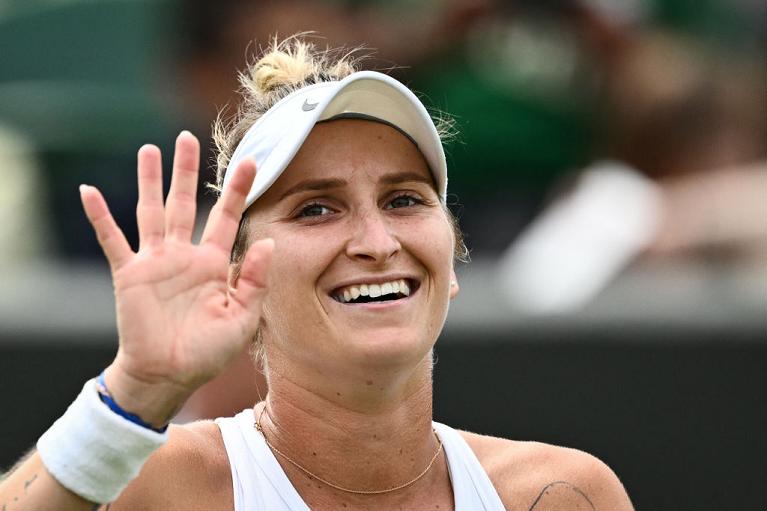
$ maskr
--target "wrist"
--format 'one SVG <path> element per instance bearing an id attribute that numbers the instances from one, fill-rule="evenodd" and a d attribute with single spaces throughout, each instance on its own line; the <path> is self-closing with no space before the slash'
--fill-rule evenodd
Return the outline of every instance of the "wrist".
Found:
<path id="1" fill-rule="evenodd" d="M 114 404 L 127 414 L 134 416 L 141 422 L 155 430 L 161 430 L 166 427 L 182 406 L 191 393 L 187 390 L 171 382 L 160 382 L 154 383 L 146 382 L 132 376 L 114 365 L 107 368 L 102 374 L 103 378 L 100 378 Z M 104 403 L 115 411 L 112 405 Z M 128 421 L 130 418 L 122 414 Z"/>
<path id="2" fill-rule="evenodd" d="M 167 423 L 162 426 L 157 426 L 147 423 L 140 417 L 123 409 L 114 399 L 106 385 L 104 373 L 103 371 L 96 380 L 95 386 L 100 399 L 104 404 L 108 406 L 111 411 L 133 423 L 144 428 L 152 430 L 158 433 L 164 433 L 168 427 Z"/>

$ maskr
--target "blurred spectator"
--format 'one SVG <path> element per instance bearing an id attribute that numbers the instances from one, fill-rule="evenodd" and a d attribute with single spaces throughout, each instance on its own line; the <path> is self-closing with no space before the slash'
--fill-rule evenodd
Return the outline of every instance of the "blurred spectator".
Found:
<path id="1" fill-rule="evenodd" d="M 761 69 L 740 58 L 724 62 L 683 39 L 666 34 L 641 33 L 612 57 L 607 80 L 602 153 L 613 161 L 594 164 L 582 172 L 581 177 L 543 212 L 509 249 L 501 261 L 500 269 L 505 291 L 515 308 L 538 313 L 562 313 L 579 309 L 600 292 L 619 272 L 641 255 L 661 255 L 684 250 L 687 257 L 710 254 L 712 249 L 729 249 L 732 255 L 763 248 L 767 242 L 767 228 L 762 220 L 767 210 L 763 198 L 767 192 L 767 163 L 757 163 L 767 156 L 767 84 Z"/>
<path id="2" fill-rule="evenodd" d="M 15 131 L 0 124 L 0 161 L 4 162 L 0 169 L 0 217 L 3 221 L 0 225 L 0 268 L 5 272 L 15 271 L 20 265 L 44 258 L 48 250 L 49 226 L 47 210 L 47 188 L 40 172 L 40 168 L 31 142 Z"/>

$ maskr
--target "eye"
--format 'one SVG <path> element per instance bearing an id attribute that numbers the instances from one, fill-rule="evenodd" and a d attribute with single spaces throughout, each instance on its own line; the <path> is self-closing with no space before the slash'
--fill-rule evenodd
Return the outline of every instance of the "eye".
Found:
<path id="1" fill-rule="evenodd" d="M 332 213 L 331 209 L 321 204 L 317 203 L 313 203 L 306 206 L 299 211 L 298 217 L 316 217 L 326 215 Z"/>
<path id="2" fill-rule="evenodd" d="M 416 205 L 423 204 L 422 200 L 418 198 L 408 194 L 403 194 L 398 196 L 393 199 L 387 204 L 386 209 L 393 209 L 411 207 Z"/>

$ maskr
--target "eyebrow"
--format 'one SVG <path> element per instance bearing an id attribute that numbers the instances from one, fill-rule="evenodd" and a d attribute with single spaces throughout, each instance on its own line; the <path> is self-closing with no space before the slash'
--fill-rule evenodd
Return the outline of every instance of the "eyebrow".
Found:
<path id="1" fill-rule="evenodd" d="M 298 183 L 283 193 L 280 197 L 280 201 L 291 195 L 307 191 L 319 191 L 337 188 L 341 187 L 347 184 L 346 180 L 330 178 L 328 179 L 322 179 L 306 180 Z"/>
<path id="2" fill-rule="evenodd" d="M 431 175 L 425 176 L 421 173 L 410 171 L 404 171 L 386 175 L 381 178 L 380 182 L 384 184 L 396 184 L 404 182 L 421 182 L 433 187 L 436 186 Z"/>

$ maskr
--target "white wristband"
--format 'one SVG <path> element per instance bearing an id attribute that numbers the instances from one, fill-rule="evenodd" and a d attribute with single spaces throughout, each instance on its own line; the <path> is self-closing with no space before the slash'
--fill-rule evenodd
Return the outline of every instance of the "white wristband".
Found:
<path id="1" fill-rule="evenodd" d="M 106 503 L 114 501 L 133 478 L 137 476 L 142 466 L 151 454 L 167 440 L 168 432 L 160 433 L 139 426 L 111 411 L 101 400 L 96 389 L 96 380 L 92 379 L 85 384 L 80 394 L 64 413 L 37 442 L 37 450 L 46 468 L 60 484 L 89 501 L 96 503 Z"/>

